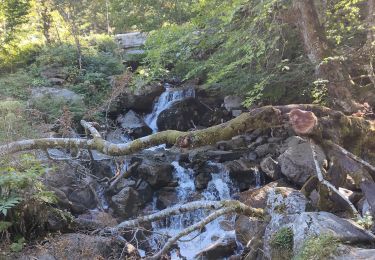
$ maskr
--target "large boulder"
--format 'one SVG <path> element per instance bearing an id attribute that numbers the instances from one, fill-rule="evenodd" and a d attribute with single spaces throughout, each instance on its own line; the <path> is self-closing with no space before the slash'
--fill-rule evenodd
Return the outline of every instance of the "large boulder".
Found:
<path id="1" fill-rule="evenodd" d="M 152 133 L 152 129 L 146 125 L 146 124 L 141 116 L 140 116 L 132 110 L 130 110 L 124 115 L 122 115 L 118 116 L 117 121 L 129 136 L 136 138 L 140 138 L 141 137 L 146 136 Z"/>
<path id="2" fill-rule="evenodd" d="M 40 74 L 42 78 L 43 78 L 53 85 L 63 85 L 68 77 L 69 76 L 68 74 L 63 68 L 59 67 L 47 67 L 42 70 Z"/>
<path id="3" fill-rule="evenodd" d="M 329 234 L 335 238 L 345 243 L 366 244 L 371 244 L 375 242 L 375 238 L 374 236 L 352 221 L 338 217 L 332 213 L 326 212 L 302 212 L 295 220 L 292 225 L 294 244 L 293 242 L 294 252 L 298 252 L 302 247 L 304 241 L 308 238 L 318 236 L 324 234 Z"/>
<path id="4" fill-rule="evenodd" d="M 72 103 L 83 103 L 83 97 L 80 95 L 68 89 L 62 88 L 43 87 L 39 87 L 37 88 L 33 88 L 31 92 L 31 95 L 29 101 L 31 105 L 40 100 L 45 99 L 43 98 L 57 99 L 65 101 L 67 104 Z"/>
<path id="5" fill-rule="evenodd" d="M 147 85 L 141 88 L 138 88 L 134 91 L 127 87 L 129 80 L 127 75 L 121 75 L 116 77 L 113 81 L 114 88 L 127 88 L 124 93 L 117 98 L 118 102 L 113 102 L 111 105 L 109 110 L 110 114 L 116 114 L 123 113 L 124 110 L 133 110 L 137 112 L 147 113 L 152 111 L 153 104 L 154 100 L 164 92 L 165 88 L 161 84 Z"/>
<path id="6" fill-rule="evenodd" d="M 186 131 L 202 123 L 206 124 L 205 122 L 201 122 L 202 115 L 210 111 L 209 109 L 195 98 L 186 98 L 186 99 L 174 102 L 171 106 L 160 113 L 157 119 L 157 126 L 160 131 L 171 129 L 173 130 Z"/>
<path id="7" fill-rule="evenodd" d="M 287 148 L 278 158 L 277 160 L 280 166 L 282 174 L 286 176 L 289 180 L 299 185 L 303 185 L 311 176 L 316 175 L 315 165 L 313 159 L 313 157 L 310 145 L 308 142 L 298 139 L 300 141 L 295 141 L 295 139 L 288 139 L 289 140 Z M 319 146 L 315 145 L 315 149 L 318 161 L 321 168 L 325 166 L 327 162 L 325 154 L 323 150 Z"/>

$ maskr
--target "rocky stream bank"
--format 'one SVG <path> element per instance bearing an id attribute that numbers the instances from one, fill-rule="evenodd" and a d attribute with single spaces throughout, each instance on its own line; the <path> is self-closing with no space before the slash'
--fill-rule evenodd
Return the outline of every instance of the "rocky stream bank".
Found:
<path id="1" fill-rule="evenodd" d="M 326 172 L 330 172 L 330 180 L 345 198 L 351 202 L 363 217 L 371 216 L 371 206 L 353 178 L 353 172 L 371 175 L 365 167 L 359 168 L 336 155 L 337 163 L 330 160 L 323 147 L 316 145 L 313 150 L 309 140 L 298 136 L 288 124 L 277 128 L 252 131 L 212 145 L 189 149 L 184 149 L 162 145 L 123 157 L 109 157 L 94 151 L 86 154 L 87 160 L 54 162 L 55 167 L 45 174 L 45 184 L 56 194 L 58 201 L 54 207 L 43 207 L 43 217 L 39 217 L 34 233 L 55 232 L 25 248 L 24 252 L 11 256 L 18 259 L 139 259 L 153 254 L 159 250 L 169 237 L 202 219 L 207 213 L 204 209 L 181 214 L 151 223 L 146 223 L 128 230 L 120 235 L 104 236 L 95 231 L 116 225 L 123 221 L 156 212 L 177 205 L 182 205 L 194 201 L 238 200 L 251 207 L 264 209 L 268 217 L 261 219 L 238 215 L 221 216 L 200 230 L 178 241 L 164 259 L 290 259 L 300 253 L 312 239 L 328 235 L 335 250 L 326 258 L 339 259 L 375 259 L 375 237 L 371 231 L 371 224 L 365 225 L 353 215 L 347 201 L 333 193 L 326 197 L 322 197 L 321 187 L 316 183 L 316 163 Z M 119 143 L 146 136 L 154 132 L 170 129 L 184 131 L 204 128 L 227 121 L 244 111 L 239 97 L 220 97 L 188 85 L 176 89 L 168 83 L 138 93 L 125 95 L 111 109 L 109 115 L 117 127 L 103 133 L 110 142 Z M 50 154 L 63 157 L 66 151 L 51 149 Z M 40 213 L 39 209 L 31 213 L 34 219 Z"/>

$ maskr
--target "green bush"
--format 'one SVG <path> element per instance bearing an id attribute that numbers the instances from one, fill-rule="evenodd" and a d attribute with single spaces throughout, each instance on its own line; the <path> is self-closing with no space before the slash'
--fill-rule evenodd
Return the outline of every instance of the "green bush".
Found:
<path id="1" fill-rule="evenodd" d="M 293 258 L 293 260 L 315 260 L 328 259 L 334 255 L 336 251 L 339 244 L 338 240 L 330 234 L 322 234 L 316 237 L 312 237 L 306 240 L 305 241 L 301 250 L 298 255 Z"/>
<path id="2" fill-rule="evenodd" d="M 77 122 L 82 118 L 86 110 L 85 105 L 81 100 L 73 101 L 67 100 L 63 98 L 56 97 L 49 95 L 45 96 L 41 97 L 34 100 L 32 106 L 44 114 L 46 119 L 48 123 L 51 123 L 58 119 L 62 116 L 64 107 L 67 107 L 73 116 L 73 120 Z"/>
<path id="3" fill-rule="evenodd" d="M 0 143 L 26 138 L 30 138 L 35 136 L 35 132 L 26 119 L 27 119 L 25 112 L 25 106 L 21 102 L 12 100 L 6 100 L 4 101 L 0 101 Z"/>

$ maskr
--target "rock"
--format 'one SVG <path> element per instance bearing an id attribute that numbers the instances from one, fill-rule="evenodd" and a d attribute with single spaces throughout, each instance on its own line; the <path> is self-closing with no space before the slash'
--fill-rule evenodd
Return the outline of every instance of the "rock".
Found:
<path id="1" fill-rule="evenodd" d="M 78 217 L 74 219 L 75 224 L 76 224 L 78 229 L 81 230 L 94 230 L 101 229 L 103 228 L 116 226 L 118 223 L 114 217 L 108 213 L 99 211 L 89 211 L 89 212 L 78 216 Z"/>
<path id="2" fill-rule="evenodd" d="M 207 172 L 199 172 L 199 174 L 195 176 L 194 181 L 195 187 L 197 190 L 201 190 L 206 189 L 208 184 L 212 179 L 211 173 Z"/>
<path id="3" fill-rule="evenodd" d="M 156 205 L 159 210 L 161 210 L 169 207 L 177 203 L 178 202 L 178 198 L 176 190 L 174 189 L 163 188 L 156 193 L 156 199 L 157 197 Z"/>
<path id="4" fill-rule="evenodd" d="M 91 190 L 87 185 L 86 187 L 82 187 L 75 189 L 69 194 L 68 198 L 71 202 L 83 205 L 86 208 L 91 209 L 95 208 L 97 203 L 96 202 L 95 197 Z"/>
<path id="5" fill-rule="evenodd" d="M 29 100 L 30 105 L 32 105 L 39 100 L 45 98 L 58 99 L 62 100 L 68 104 L 82 104 L 83 106 L 83 97 L 80 95 L 70 90 L 63 88 L 38 87 L 40 88 L 33 88 L 32 87 L 31 96 Z"/>
<path id="6" fill-rule="evenodd" d="M 147 203 L 152 201 L 153 196 L 154 192 L 153 192 L 152 188 L 148 182 L 141 180 L 137 185 L 136 189 L 139 194 L 141 200 L 143 204 Z"/>
<path id="7" fill-rule="evenodd" d="M 272 157 L 268 156 L 261 161 L 260 166 L 263 172 L 269 177 L 273 180 L 277 180 L 277 179 L 281 178 L 281 172 L 280 167 L 277 161 L 273 160 Z"/>
<path id="8" fill-rule="evenodd" d="M 113 196 L 111 200 L 111 204 L 114 210 L 115 214 L 125 219 L 130 218 L 134 216 L 138 213 L 139 209 L 139 207 L 142 203 L 140 199 L 139 194 L 135 189 L 128 187 L 126 187 L 117 194 Z"/>
<path id="9" fill-rule="evenodd" d="M 169 129 L 173 130 L 186 131 L 193 128 L 198 125 L 206 126 L 207 122 L 201 122 L 201 118 L 203 114 L 208 113 L 210 110 L 195 98 L 190 97 L 173 103 L 166 109 L 160 113 L 157 119 L 157 126 L 159 131 L 167 130 Z"/>
<path id="10" fill-rule="evenodd" d="M 280 180 L 269 183 L 260 188 L 251 189 L 247 191 L 242 192 L 241 191 L 239 200 L 243 203 L 251 207 L 258 208 L 264 208 L 267 206 L 268 192 L 275 188 L 275 187 L 286 186 L 287 184 L 281 180 Z"/>
<path id="11" fill-rule="evenodd" d="M 91 166 L 92 172 L 94 175 L 100 179 L 105 178 L 105 177 L 109 178 L 113 177 L 113 171 L 111 167 L 111 163 L 110 160 L 94 160 L 91 162 Z"/>
<path id="12" fill-rule="evenodd" d="M 130 110 L 124 115 L 119 116 L 116 121 L 117 121 L 126 132 L 128 135 L 136 139 L 141 137 L 146 136 L 152 133 L 152 129 L 151 128 L 147 126 L 142 117 L 141 117 L 136 113 L 132 110 Z"/>
<path id="13" fill-rule="evenodd" d="M 242 159 L 238 159 L 240 160 L 231 161 L 224 163 L 225 168 L 228 172 L 231 179 L 236 187 L 237 187 L 242 191 L 248 189 L 250 186 L 255 184 L 255 175 L 254 164 L 247 160 Z"/>
<path id="14" fill-rule="evenodd" d="M 306 211 L 307 200 L 303 194 L 299 191 L 295 190 L 291 188 L 283 187 L 276 187 L 269 190 L 267 194 L 267 203 L 266 210 L 271 218 L 265 230 L 264 234 L 264 238 L 263 251 L 266 259 L 268 258 L 273 259 L 270 257 L 279 251 L 275 249 L 271 246 L 272 237 L 282 228 L 287 227 L 301 214 Z"/>
<path id="15" fill-rule="evenodd" d="M 148 160 L 143 160 L 142 164 L 134 171 L 134 176 L 136 176 L 144 180 L 150 184 L 152 188 L 157 189 L 166 186 L 172 181 L 173 177 L 173 166 L 167 163 Z"/>
<path id="16" fill-rule="evenodd" d="M 51 84 L 56 85 L 63 85 L 68 77 L 68 74 L 62 69 L 64 68 L 56 67 L 47 67 L 49 68 L 45 68 L 40 72 L 41 77 L 49 81 Z"/>
<path id="17" fill-rule="evenodd" d="M 304 241 L 309 237 L 318 236 L 322 234 L 329 234 L 343 242 L 347 243 L 366 244 L 370 244 L 375 242 L 375 237 L 371 234 L 358 225 L 353 222 L 352 221 L 340 218 L 333 214 L 328 212 L 304 212 L 299 215 L 295 220 L 292 225 L 293 230 L 294 246 L 294 252 L 299 252 L 302 246 Z"/>
<path id="18" fill-rule="evenodd" d="M 106 137 L 106 140 L 112 143 L 118 144 L 122 143 L 126 143 L 130 141 L 131 141 L 131 137 L 127 134 L 126 130 L 121 128 L 117 128 L 117 129 L 109 131 Z"/>
<path id="19" fill-rule="evenodd" d="M 352 259 L 359 260 L 375 260 L 375 249 L 359 248 L 345 245 L 341 245 L 338 249 L 336 254 L 333 258 L 333 259 L 338 260 L 354 260 Z"/>
<path id="20" fill-rule="evenodd" d="M 233 96 L 226 96 L 224 99 L 224 106 L 228 111 L 237 110 L 241 110 L 243 108 L 242 103 L 244 100 L 244 98 L 243 97 L 235 96 L 231 95 Z"/>
<path id="21" fill-rule="evenodd" d="M 118 76 L 114 79 L 113 86 L 115 88 L 127 88 L 124 94 L 120 95 L 117 102 L 112 102 L 111 106 L 109 110 L 110 114 L 121 114 L 125 110 L 133 110 L 137 112 L 148 113 L 152 111 L 153 104 L 154 100 L 164 92 L 165 88 L 161 84 L 147 85 L 141 88 L 137 88 L 134 93 L 130 88 L 127 87 L 129 80 L 126 73 L 122 75 Z"/>
<path id="22" fill-rule="evenodd" d="M 310 177 L 316 174 L 315 166 L 312 155 L 310 144 L 306 142 L 290 146 L 286 151 L 279 156 L 277 160 L 280 166 L 282 174 L 286 176 L 290 180 L 299 185 L 303 185 Z M 319 146 L 315 145 L 316 152 L 318 161 L 321 168 L 326 164 L 326 157 L 323 151 Z"/>
<path id="23" fill-rule="evenodd" d="M 275 155 L 277 153 L 278 145 L 274 143 L 264 143 L 266 144 L 259 145 L 259 146 L 254 149 L 256 150 L 254 150 L 258 157 L 263 157 L 267 155 Z"/>
<path id="24" fill-rule="evenodd" d="M 240 216 L 236 219 L 235 224 L 235 229 L 236 239 L 244 246 L 246 246 L 250 240 L 256 237 L 260 236 L 262 237 L 265 230 L 267 223 L 258 219 L 245 216 Z"/>
<path id="25" fill-rule="evenodd" d="M 232 237 L 225 237 L 221 239 L 220 239 L 198 253 L 195 257 L 197 259 L 212 260 L 223 259 L 230 256 L 234 254 L 237 247 L 236 240 Z"/>
<path id="26" fill-rule="evenodd" d="M 108 259 L 119 258 L 124 247 L 124 243 L 110 237 L 86 235 L 84 234 L 72 233 L 70 234 L 63 234 L 47 240 L 43 244 L 33 248 L 27 248 L 18 259 L 65 259 L 69 260 L 84 259 Z M 127 253 L 123 256 L 127 257 Z"/>

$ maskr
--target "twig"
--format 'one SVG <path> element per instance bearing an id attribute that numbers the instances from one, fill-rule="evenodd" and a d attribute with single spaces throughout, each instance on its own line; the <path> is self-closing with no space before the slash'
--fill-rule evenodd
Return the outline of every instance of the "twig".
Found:
<path id="1" fill-rule="evenodd" d="M 120 169 L 120 174 L 118 174 L 115 178 L 110 180 L 110 185 L 108 190 L 111 191 L 113 191 L 115 188 L 118 182 L 123 178 L 127 178 L 131 173 L 133 169 L 137 167 L 140 163 L 141 162 L 134 162 L 134 163 L 130 165 L 128 169 L 126 171 L 122 171 L 122 173 Z"/>

